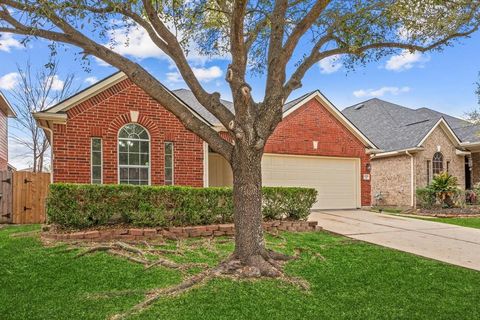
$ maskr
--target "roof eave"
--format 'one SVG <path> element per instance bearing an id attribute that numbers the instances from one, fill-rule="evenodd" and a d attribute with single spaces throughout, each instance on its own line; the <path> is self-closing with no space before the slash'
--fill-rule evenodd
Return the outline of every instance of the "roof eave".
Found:
<path id="1" fill-rule="evenodd" d="M 118 72 L 104 79 L 72 96 L 62 101 L 56 105 L 45 111 L 48 113 L 53 113 L 64 112 L 86 100 L 124 80 L 128 78 L 126 74 L 122 72 Z"/>
<path id="2" fill-rule="evenodd" d="M 4 111 L 7 116 L 8 117 L 12 118 L 16 118 L 17 117 L 16 113 L 13 108 L 9 102 L 0 90 L 0 108 L 1 108 L 3 104 L 4 110 Z"/>
<path id="3" fill-rule="evenodd" d="M 424 148 L 422 147 L 411 147 L 413 148 L 408 148 L 390 151 L 373 154 L 371 156 L 372 159 L 380 158 L 391 157 L 402 155 L 413 154 L 424 150 Z"/>

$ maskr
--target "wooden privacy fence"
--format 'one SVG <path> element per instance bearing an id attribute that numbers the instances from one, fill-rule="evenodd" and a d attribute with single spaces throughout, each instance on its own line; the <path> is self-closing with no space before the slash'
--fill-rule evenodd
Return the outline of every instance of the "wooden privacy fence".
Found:
<path id="1" fill-rule="evenodd" d="M 18 172 L 10 172 L 4 171 L 0 173 L 0 223 L 30 224 L 31 223 L 45 223 L 46 198 L 48 194 L 48 189 L 50 181 L 50 177 L 49 173 Z"/>

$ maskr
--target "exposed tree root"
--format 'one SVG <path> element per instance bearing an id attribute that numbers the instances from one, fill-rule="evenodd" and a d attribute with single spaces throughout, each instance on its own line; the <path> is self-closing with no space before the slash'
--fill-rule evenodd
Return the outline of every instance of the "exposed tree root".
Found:
<path id="1" fill-rule="evenodd" d="M 104 244 L 86 248 L 85 250 L 77 254 L 74 258 L 78 258 L 94 252 L 102 251 L 108 254 L 121 257 L 129 261 L 143 265 L 146 271 L 147 270 L 157 266 L 161 266 L 167 268 L 179 270 L 182 272 L 194 267 L 207 268 L 209 264 L 203 263 L 182 263 L 182 264 L 160 257 L 153 261 L 146 259 L 146 254 L 151 253 L 159 253 L 165 250 L 160 249 L 155 249 L 153 248 L 144 250 L 127 244 L 123 242 L 116 242 L 112 244 L 104 245 Z M 78 249 L 78 247 L 71 247 L 66 250 Z"/>
<path id="2" fill-rule="evenodd" d="M 35 231 L 20 232 L 14 233 L 10 235 L 10 237 L 17 238 L 31 237 L 35 237 L 40 235 L 41 230 L 33 230 Z"/>
<path id="3" fill-rule="evenodd" d="M 81 257 L 87 254 L 99 251 L 107 251 L 113 248 L 111 247 L 113 246 L 97 246 L 89 248 L 82 252 L 79 253 L 74 257 L 77 258 Z M 66 250 L 71 249 L 72 248 L 70 248 L 69 248 Z M 70 251 L 72 250 L 68 250 Z"/>
<path id="4" fill-rule="evenodd" d="M 288 260 L 285 255 L 279 254 L 272 254 L 272 251 L 268 251 L 269 257 L 268 261 L 264 259 L 262 255 L 258 255 L 251 259 L 250 263 L 246 265 L 232 255 L 230 258 L 222 262 L 216 267 L 206 270 L 194 276 L 188 278 L 179 284 L 171 287 L 154 290 L 147 293 L 145 299 L 124 313 L 112 316 L 109 320 L 120 320 L 139 313 L 143 311 L 156 301 L 163 297 L 181 294 L 193 288 L 214 278 L 224 278 L 237 280 L 265 277 L 269 277 L 278 279 L 305 291 L 309 291 L 310 288 L 309 283 L 302 279 L 286 275 L 282 269 L 282 263 L 295 258 L 290 256 Z M 269 255 L 281 258 L 281 260 L 275 260 Z"/>
<path id="5" fill-rule="evenodd" d="M 156 249 L 152 248 L 150 249 L 146 249 L 145 251 L 151 254 L 170 254 L 184 256 L 184 253 L 180 251 L 176 250 L 162 249 Z"/>
<path id="6" fill-rule="evenodd" d="M 144 251 L 140 249 L 127 244 L 123 242 L 117 241 L 114 245 L 126 251 L 127 251 L 144 256 L 145 254 L 145 252 Z"/>
<path id="7" fill-rule="evenodd" d="M 146 299 L 124 313 L 115 315 L 109 318 L 112 320 L 120 320 L 128 318 L 128 317 L 141 312 L 147 308 L 152 304 L 162 297 L 166 296 L 175 295 L 183 293 L 197 285 L 198 285 L 212 278 L 214 274 L 213 274 L 212 270 L 207 270 L 199 274 L 191 277 L 179 284 L 171 287 L 155 290 L 146 295 Z"/>
<path id="8" fill-rule="evenodd" d="M 159 255 L 166 254 L 175 254 L 182 255 L 186 251 L 194 252 L 199 254 L 201 250 L 195 249 L 205 249 L 221 257 L 221 253 L 215 245 L 219 243 L 214 239 L 206 239 L 192 243 L 182 240 L 177 240 L 176 249 L 167 249 L 151 245 L 146 242 L 140 247 L 121 242 L 106 243 L 93 245 L 88 243 L 78 243 L 74 246 L 70 246 L 67 250 L 84 249 L 74 257 L 78 258 L 96 252 L 103 252 L 107 254 L 117 256 L 132 262 L 143 265 L 144 269 L 148 270 L 155 267 L 163 267 L 180 271 L 185 276 L 185 271 L 195 267 L 199 267 L 205 270 L 193 276 L 189 276 L 180 284 L 166 288 L 150 290 L 129 290 L 100 293 L 89 297 L 105 298 L 126 295 L 144 294 L 146 299 L 124 313 L 109 318 L 115 320 L 124 319 L 134 314 L 141 312 L 153 303 L 162 297 L 180 294 L 213 278 L 226 278 L 235 280 L 246 279 L 254 279 L 264 277 L 275 278 L 308 292 L 309 284 L 305 280 L 287 275 L 283 270 L 283 265 L 287 262 L 298 258 L 303 250 L 299 249 L 295 250 L 295 255 L 291 256 L 267 249 L 257 255 L 252 256 L 245 260 L 240 260 L 234 253 L 215 267 L 211 268 L 205 263 L 178 263 Z M 318 256 L 324 259 L 322 255 Z"/>
<path id="9" fill-rule="evenodd" d="M 111 291 L 94 293 L 90 293 L 86 295 L 87 300 L 88 299 L 94 300 L 101 299 L 108 299 L 118 297 L 136 295 L 148 295 L 152 293 L 152 291 L 150 290 L 139 289 L 135 289 L 133 290 L 125 290 Z"/>

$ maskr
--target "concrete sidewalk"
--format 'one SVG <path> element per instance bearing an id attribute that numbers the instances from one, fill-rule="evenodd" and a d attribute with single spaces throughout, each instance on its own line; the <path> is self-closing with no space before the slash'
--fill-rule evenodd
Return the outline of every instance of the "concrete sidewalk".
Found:
<path id="1" fill-rule="evenodd" d="M 359 210 L 341 210 L 323 211 L 313 211 L 308 220 L 318 221 L 319 225 L 328 231 L 343 235 L 351 238 L 411 253 L 460 266 L 480 271 L 480 229 L 476 229 L 435 222 L 403 217 L 375 213 Z"/>

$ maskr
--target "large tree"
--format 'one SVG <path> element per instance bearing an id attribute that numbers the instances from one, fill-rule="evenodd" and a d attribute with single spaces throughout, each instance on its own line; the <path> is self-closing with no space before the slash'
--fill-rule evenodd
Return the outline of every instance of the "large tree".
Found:
<path id="1" fill-rule="evenodd" d="M 131 80 L 174 114 L 185 127 L 198 135 L 229 162 L 233 170 L 234 192 L 235 250 L 231 259 L 235 264 L 256 274 L 275 276 L 280 274 L 275 260 L 283 257 L 266 249 L 261 224 L 261 160 L 266 142 L 282 118 L 282 106 L 294 90 L 299 88 L 307 71 L 318 62 L 332 56 L 341 57 L 346 66 L 368 62 L 399 51 L 422 52 L 440 49 L 451 44 L 457 39 L 468 36 L 479 28 L 480 1 L 474 0 L 264 0 L 255 1 L 237 0 L 130 0 L 126 1 L 114 0 L 0 0 L 0 31 L 31 37 L 51 40 L 55 46 L 60 43 L 79 47 L 84 56 L 95 56 L 126 73 Z M 193 113 L 172 97 L 156 78 L 140 65 L 102 44 L 102 38 L 114 28 L 143 28 L 152 40 L 175 64 L 184 80 L 200 103 L 219 120 L 231 135 L 233 143 L 222 138 L 219 133 L 198 119 Z M 227 54 L 231 60 L 225 75 L 233 97 L 234 113 L 221 103 L 219 93 L 206 91 L 196 76 L 187 56 L 192 44 L 199 53 L 207 55 Z M 254 101 L 247 81 L 249 72 L 259 73 L 266 84 L 262 101 Z"/>

